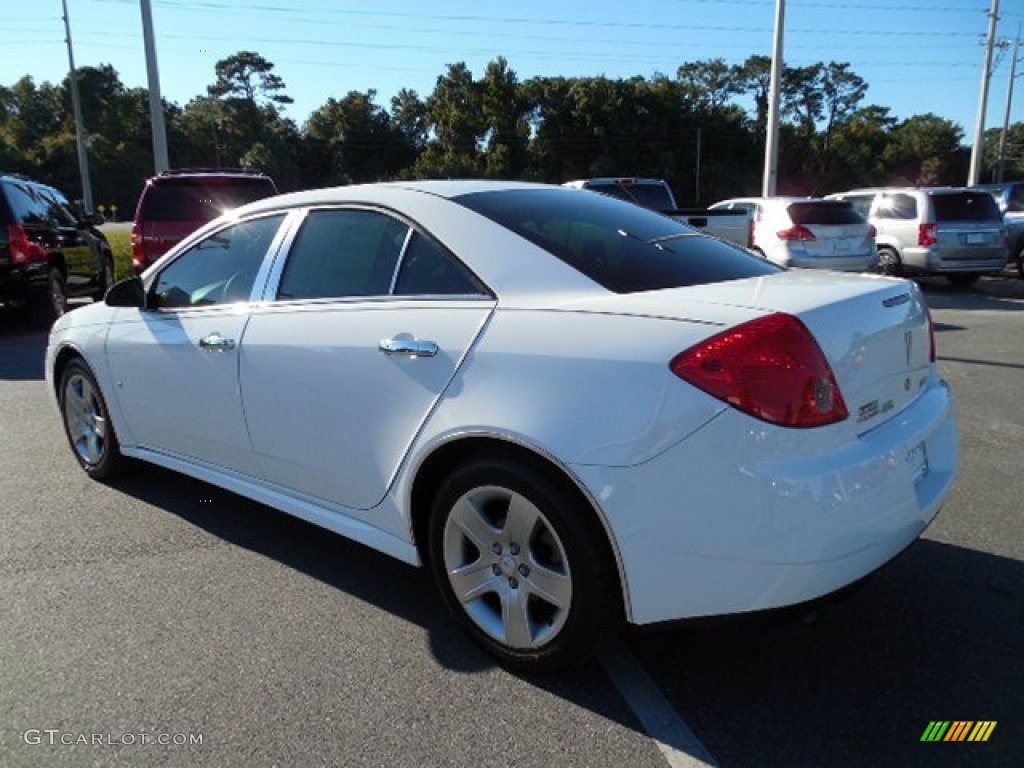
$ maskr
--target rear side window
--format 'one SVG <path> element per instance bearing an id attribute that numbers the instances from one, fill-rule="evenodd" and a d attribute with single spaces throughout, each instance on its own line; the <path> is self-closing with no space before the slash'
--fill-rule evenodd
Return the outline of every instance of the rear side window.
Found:
<path id="1" fill-rule="evenodd" d="M 52 226 L 56 223 L 52 219 L 50 207 L 30 186 L 17 183 L 10 183 L 5 185 L 8 202 L 15 222 L 32 226 Z"/>
<path id="2" fill-rule="evenodd" d="M 225 211 L 276 194 L 276 189 L 268 178 L 255 178 L 250 181 L 241 180 L 226 182 L 194 179 L 152 183 L 146 191 L 140 218 L 153 221 L 210 221 Z"/>
<path id="3" fill-rule="evenodd" d="M 410 228 L 400 221 L 378 212 L 365 210 L 322 210 L 311 212 L 307 217 L 291 249 L 278 292 L 278 298 L 284 300 L 350 297 L 355 296 L 379 296 L 389 294 L 393 276 Z"/>
<path id="4" fill-rule="evenodd" d="M 863 223 L 864 219 L 853 207 L 849 202 L 799 202 L 790 204 L 787 209 L 793 224 L 814 225 L 841 225 Z"/>
<path id="5" fill-rule="evenodd" d="M 527 189 L 474 193 L 453 198 L 456 202 L 492 220 L 547 251 L 606 289 L 618 293 L 629 293 L 718 282 L 771 274 L 781 269 L 739 248 L 701 234 L 681 223 L 644 208 L 599 195 L 582 195 L 566 190 Z"/>
<path id="6" fill-rule="evenodd" d="M 953 221 L 978 221 L 1001 220 L 1001 215 L 995 201 L 988 192 L 962 192 L 960 193 L 932 195 L 936 221 L 940 222 Z"/>
<path id="7" fill-rule="evenodd" d="M 875 214 L 879 219 L 914 220 L 918 216 L 916 199 L 912 195 L 898 193 L 881 195 L 878 200 Z"/>

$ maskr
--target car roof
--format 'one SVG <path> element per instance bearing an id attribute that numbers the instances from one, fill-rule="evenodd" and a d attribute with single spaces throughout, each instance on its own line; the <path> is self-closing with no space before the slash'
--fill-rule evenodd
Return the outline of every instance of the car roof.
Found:
<path id="1" fill-rule="evenodd" d="M 329 187 L 289 193 L 256 201 L 238 209 L 238 214 L 245 215 L 266 210 L 357 202 L 385 202 L 390 193 L 396 191 L 418 192 L 448 199 L 472 193 L 518 189 L 558 189 L 549 185 L 526 182 L 479 180 L 429 180 L 425 181 L 407 181 L 385 182 Z"/>

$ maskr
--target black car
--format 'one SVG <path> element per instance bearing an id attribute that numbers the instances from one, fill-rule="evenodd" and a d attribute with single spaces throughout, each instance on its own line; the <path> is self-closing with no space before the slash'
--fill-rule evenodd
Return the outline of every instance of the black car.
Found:
<path id="1" fill-rule="evenodd" d="M 38 321 L 47 326 L 66 311 L 68 298 L 83 297 L 101 298 L 114 280 L 114 261 L 109 243 L 97 228 L 103 218 L 91 213 L 77 217 L 66 198 L 56 189 L 19 175 L 0 173 L 0 302 L 30 308 Z"/>

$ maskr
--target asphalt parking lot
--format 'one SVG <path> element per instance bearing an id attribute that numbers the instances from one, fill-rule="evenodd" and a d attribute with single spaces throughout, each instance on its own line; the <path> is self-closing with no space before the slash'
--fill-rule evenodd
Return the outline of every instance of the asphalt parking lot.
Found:
<path id="1" fill-rule="evenodd" d="M 922 281 L 936 321 L 940 367 L 956 392 L 961 418 L 962 473 L 948 504 L 922 540 L 851 595 L 814 616 L 741 624 L 712 624 L 630 633 L 599 660 L 552 678 L 522 677 L 499 669 L 448 621 L 428 574 L 230 493 L 156 468 L 145 468 L 110 486 L 90 482 L 74 463 L 41 381 L 45 335 L 0 312 L 0 766 L 631 766 L 1019 766 L 1024 745 L 1024 487 L 1019 477 L 1024 451 L 1024 280 L 988 277 L 972 289 L 953 289 L 941 280 Z M 987 742 L 921 742 L 931 721 L 995 721 Z"/>

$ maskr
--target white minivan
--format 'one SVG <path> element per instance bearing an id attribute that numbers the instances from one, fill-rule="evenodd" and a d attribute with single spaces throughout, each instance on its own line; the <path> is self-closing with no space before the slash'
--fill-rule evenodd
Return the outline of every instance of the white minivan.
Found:
<path id="1" fill-rule="evenodd" d="M 786 267 L 826 269 L 853 272 L 866 272 L 876 268 L 878 260 L 875 244 L 875 229 L 850 203 L 812 198 L 790 197 L 752 197 L 725 200 L 710 206 L 710 210 L 745 210 L 753 216 L 753 250 L 771 262 Z"/>

